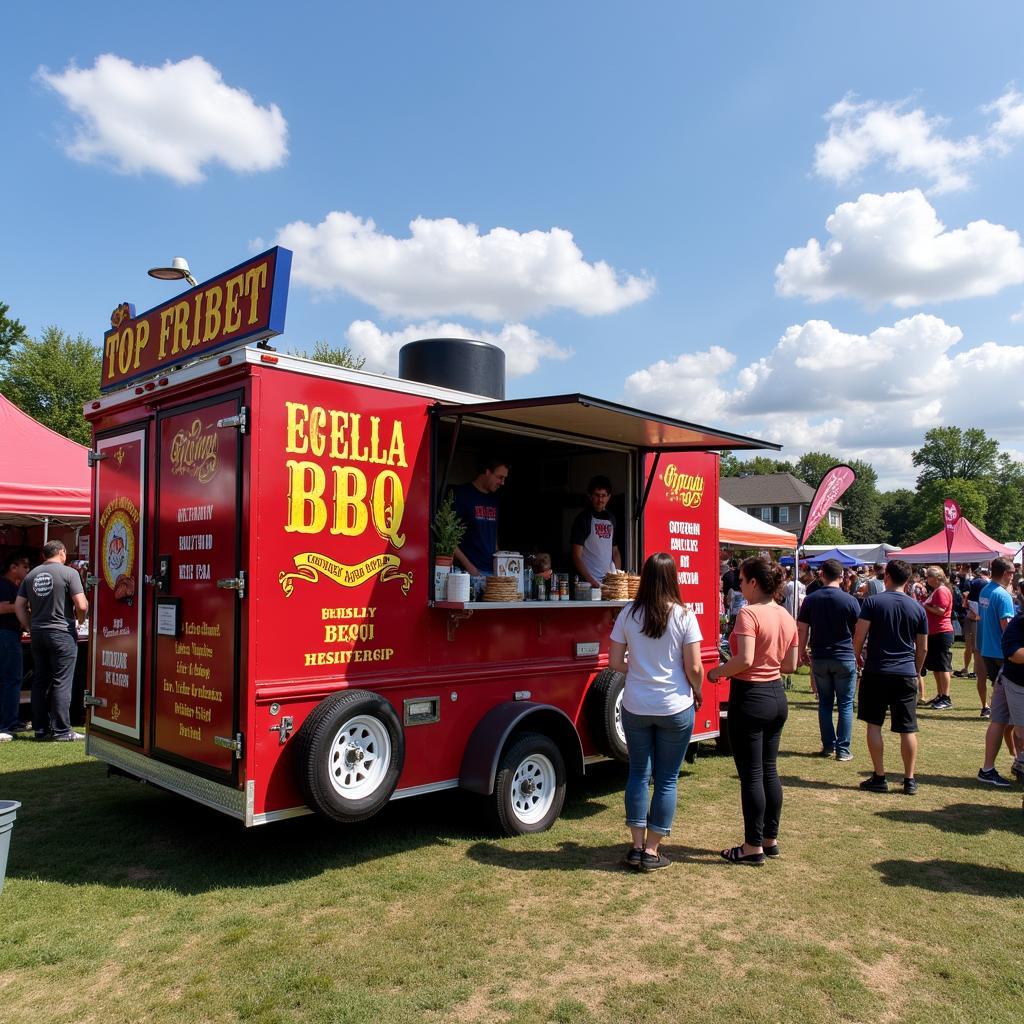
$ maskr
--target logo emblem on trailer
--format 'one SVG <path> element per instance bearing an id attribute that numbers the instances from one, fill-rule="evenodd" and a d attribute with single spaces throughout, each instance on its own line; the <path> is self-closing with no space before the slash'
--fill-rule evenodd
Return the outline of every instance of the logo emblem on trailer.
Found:
<path id="1" fill-rule="evenodd" d="M 204 432 L 202 421 L 198 418 L 193 420 L 188 430 L 179 430 L 174 436 L 171 442 L 170 460 L 173 474 L 194 476 L 200 483 L 206 483 L 213 478 L 217 469 L 217 435 L 215 429 Z"/>

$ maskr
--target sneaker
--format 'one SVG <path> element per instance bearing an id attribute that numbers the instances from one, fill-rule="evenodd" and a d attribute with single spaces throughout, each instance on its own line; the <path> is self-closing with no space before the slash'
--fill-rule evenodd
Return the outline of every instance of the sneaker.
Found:
<path id="1" fill-rule="evenodd" d="M 633 847 L 631 846 L 624 857 L 622 862 L 625 866 L 636 869 L 640 867 L 643 850 L 639 847 Z"/>
<path id="2" fill-rule="evenodd" d="M 53 734 L 47 730 L 35 730 L 33 734 L 33 739 L 36 741 L 49 741 L 53 739 Z"/>
<path id="3" fill-rule="evenodd" d="M 13 741 L 14 737 L 10 732 L 0 731 L 0 743 L 5 742 L 9 742 Z"/>
<path id="4" fill-rule="evenodd" d="M 851 752 L 847 751 L 840 751 L 836 753 L 836 760 L 840 762 L 847 762 L 853 760 L 853 756 Z"/>
<path id="5" fill-rule="evenodd" d="M 1018 782 L 1024 785 L 1024 760 L 1015 760 L 1011 768 L 1011 772 L 1016 778 Z"/>
<path id="6" fill-rule="evenodd" d="M 986 706 L 981 709 L 980 714 L 980 718 L 985 719 L 991 719 L 991 708 L 988 706 Z"/>
<path id="7" fill-rule="evenodd" d="M 903 785 L 903 791 L 905 795 L 916 795 L 918 791 L 918 784 L 916 778 L 904 778 Z"/>
<path id="8" fill-rule="evenodd" d="M 85 735 L 74 731 L 63 734 L 55 734 L 51 737 L 54 742 L 71 742 L 84 740 Z"/>
<path id="9" fill-rule="evenodd" d="M 957 670 L 952 673 L 955 678 L 965 678 L 967 673 L 963 670 Z"/>
<path id="10" fill-rule="evenodd" d="M 23 722 L 19 722 L 9 730 L 12 734 L 16 734 L 33 731 L 30 723 Z"/>
<path id="11" fill-rule="evenodd" d="M 889 792 L 889 787 L 885 776 L 873 774 L 859 784 L 861 790 L 873 792 Z"/>
<path id="12" fill-rule="evenodd" d="M 936 704 L 941 698 L 937 695 L 929 700 L 918 700 L 918 706 L 924 708 L 934 708 Z"/>
<path id="13" fill-rule="evenodd" d="M 987 770 L 981 769 L 977 774 L 978 780 L 999 787 L 1008 787 L 1012 784 L 1008 780 L 1000 775 L 994 767 Z"/>
<path id="14" fill-rule="evenodd" d="M 671 863 L 670 859 L 660 852 L 653 854 L 642 852 L 640 862 L 640 870 L 646 872 L 668 867 Z"/>
<path id="15" fill-rule="evenodd" d="M 947 710 L 953 708 L 953 701 L 948 697 L 938 697 L 930 705 L 933 710 Z"/>
<path id="16" fill-rule="evenodd" d="M 835 754 L 834 748 L 823 748 L 818 752 L 818 756 L 825 758 L 830 758 Z"/>

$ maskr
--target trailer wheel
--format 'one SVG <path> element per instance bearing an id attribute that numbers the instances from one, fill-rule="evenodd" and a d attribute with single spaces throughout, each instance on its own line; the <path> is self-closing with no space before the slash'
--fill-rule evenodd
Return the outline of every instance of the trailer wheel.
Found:
<path id="1" fill-rule="evenodd" d="M 551 739 L 539 733 L 525 733 L 515 739 L 502 755 L 495 780 L 494 792 L 491 797 L 491 810 L 495 825 L 504 835 L 513 836 L 542 832 L 549 828 L 560 814 L 564 803 L 566 787 L 565 762 L 559 749 Z"/>
<path id="2" fill-rule="evenodd" d="M 593 739 L 601 753 L 617 760 L 628 763 L 628 753 L 625 734 L 622 722 L 622 706 L 625 678 L 624 674 L 608 669 L 597 675 L 590 689 L 590 703 Z"/>
<path id="3" fill-rule="evenodd" d="M 324 698 L 306 719 L 297 737 L 301 786 L 308 804 L 323 815 L 342 822 L 358 822 L 371 817 L 387 803 L 397 785 L 404 761 L 404 738 L 399 720 L 390 703 L 377 694 L 361 690 L 349 690 Z"/>

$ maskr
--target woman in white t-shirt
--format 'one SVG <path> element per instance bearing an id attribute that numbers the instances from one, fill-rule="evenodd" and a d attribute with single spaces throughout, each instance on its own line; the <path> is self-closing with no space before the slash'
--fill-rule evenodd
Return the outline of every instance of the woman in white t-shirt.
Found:
<path id="1" fill-rule="evenodd" d="M 633 840 L 624 862 L 629 866 L 648 871 L 668 866 L 671 861 L 658 850 L 662 839 L 670 833 L 677 802 L 677 777 L 693 731 L 695 711 L 702 705 L 703 668 L 700 654 L 701 634 L 694 615 L 680 600 L 675 562 L 668 553 L 650 555 L 643 567 L 636 599 L 622 609 L 611 632 L 609 662 L 611 669 L 627 673 L 621 711 L 629 755 L 629 775 L 625 792 L 626 822 Z M 653 774 L 653 796 L 648 795 Z"/>

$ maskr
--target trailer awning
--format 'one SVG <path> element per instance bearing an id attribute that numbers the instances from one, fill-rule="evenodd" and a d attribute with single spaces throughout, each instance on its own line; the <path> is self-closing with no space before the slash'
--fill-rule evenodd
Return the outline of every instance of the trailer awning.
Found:
<path id="1" fill-rule="evenodd" d="M 705 426 L 698 425 L 580 394 L 570 394 L 537 398 L 460 404 L 439 404 L 435 411 L 442 417 L 471 418 L 475 421 L 489 421 L 507 428 L 521 427 L 552 431 L 563 435 L 592 441 L 607 442 L 652 451 L 781 449 L 781 445 Z"/>

